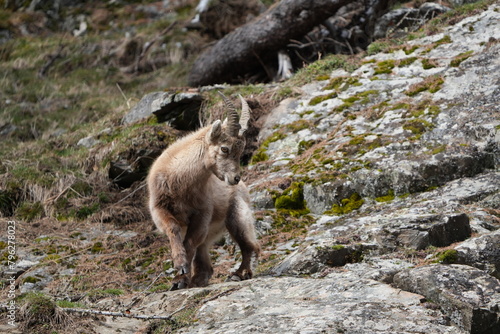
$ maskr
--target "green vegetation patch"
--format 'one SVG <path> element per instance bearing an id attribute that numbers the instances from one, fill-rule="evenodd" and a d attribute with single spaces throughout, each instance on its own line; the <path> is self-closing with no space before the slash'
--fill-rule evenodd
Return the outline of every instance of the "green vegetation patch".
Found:
<path id="1" fill-rule="evenodd" d="M 384 145 L 384 139 L 379 136 L 372 140 L 366 140 L 366 137 L 371 134 L 361 134 L 351 138 L 348 143 L 344 144 L 339 150 L 339 151 L 343 152 L 347 155 L 360 155 L 364 154 L 369 151 L 373 150 Z M 360 169 L 364 167 L 367 167 L 368 163 L 361 162 L 361 166 L 355 168 Z"/>
<path id="2" fill-rule="evenodd" d="M 397 103 L 392 106 L 391 106 L 390 110 L 397 110 L 401 109 L 406 110 L 410 109 L 411 105 L 408 103 L 404 102 L 401 102 Z"/>
<path id="3" fill-rule="evenodd" d="M 260 148 L 256 151 L 252 157 L 251 162 L 253 164 L 264 161 L 268 160 L 269 158 L 268 154 L 266 152 L 268 147 L 270 143 L 286 138 L 286 134 L 282 132 L 276 132 L 268 138 L 261 144 Z"/>
<path id="4" fill-rule="evenodd" d="M 306 151 L 313 146 L 316 142 L 315 140 L 311 140 L 307 141 L 301 140 L 303 141 L 300 141 L 298 146 L 298 150 L 297 154 L 300 155 L 304 152 Z"/>
<path id="5" fill-rule="evenodd" d="M 421 101 L 417 104 L 412 104 L 405 102 L 400 102 L 393 105 L 392 110 L 402 109 L 407 111 L 403 115 L 403 117 L 413 117 L 417 118 L 421 117 L 425 115 L 433 117 L 437 116 L 441 112 L 441 108 L 437 105 L 430 99 L 426 99 Z"/>
<path id="6" fill-rule="evenodd" d="M 390 189 L 387 194 L 387 195 L 375 198 L 376 201 L 379 202 L 389 202 L 395 199 L 394 191 L 391 189 Z"/>
<path id="7" fill-rule="evenodd" d="M 432 149 L 430 153 L 433 155 L 441 153 L 445 151 L 446 149 L 446 145 L 444 144 L 442 145 L 438 145 L 440 146 L 433 148 L 435 149 Z"/>
<path id="8" fill-rule="evenodd" d="M 274 205 L 277 210 L 285 211 L 294 216 L 300 216 L 309 213 L 303 193 L 304 182 L 293 182 L 290 187 L 284 190 L 282 194 L 274 196 Z"/>
<path id="9" fill-rule="evenodd" d="M 449 249 L 451 250 L 447 250 L 437 253 L 435 256 L 435 260 L 432 262 L 437 263 L 450 264 L 457 263 L 458 259 L 458 251 L 453 249 Z"/>
<path id="10" fill-rule="evenodd" d="M 251 160 L 251 164 L 255 164 L 259 162 L 267 161 L 269 159 L 269 155 L 267 154 L 265 149 L 261 148 L 254 153 Z"/>
<path id="11" fill-rule="evenodd" d="M 388 74 L 392 73 L 392 69 L 397 66 L 397 64 L 395 60 L 389 59 L 390 60 L 386 60 L 378 62 L 374 70 L 374 74 L 376 75 L 383 74 Z"/>
<path id="12" fill-rule="evenodd" d="M 360 86 L 359 79 L 355 77 L 347 76 L 339 76 L 341 77 L 336 77 L 330 80 L 330 82 L 322 89 L 325 90 L 334 90 L 337 92 L 345 91 L 346 90 L 351 86 Z"/>
<path id="13" fill-rule="evenodd" d="M 412 53 L 421 46 L 417 45 L 413 45 L 413 46 L 406 45 L 401 49 L 406 53 L 404 54 L 408 55 Z"/>
<path id="14" fill-rule="evenodd" d="M 472 56 L 473 52 L 472 50 L 460 54 L 454 57 L 454 59 L 450 62 L 450 66 L 453 67 L 458 67 L 461 63 L 467 59 Z"/>
<path id="15" fill-rule="evenodd" d="M 342 215 L 347 214 L 355 210 L 358 210 L 364 203 L 364 201 L 358 193 L 353 193 L 349 198 L 345 198 L 341 200 L 339 204 L 334 204 L 332 205 L 332 209 L 329 210 L 324 212 L 324 214 L 328 215 L 332 214 L 337 215 Z"/>
<path id="16" fill-rule="evenodd" d="M 441 76 L 435 75 L 433 75 L 428 77 L 419 83 L 411 85 L 407 91 L 405 91 L 405 94 L 409 96 L 414 96 L 424 91 L 429 91 L 430 93 L 434 93 L 440 90 L 444 81 L 444 80 Z"/>
<path id="17" fill-rule="evenodd" d="M 339 69 L 343 69 L 348 72 L 352 72 L 360 66 L 360 60 L 355 57 L 347 55 L 337 55 L 333 54 L 327 56 L 324 58 L 312 63 L 298 71 L 289 81 L 290 85 L 295 85 L 309 83 L 319 77 L 324 80 L 328 76 L 330 75 L 333 70 Z"/>
<path id="18" fill-rule="evenodd" d="M 444 44 L 447 44 L 452 43 L 451 37 L 449 35 L 445 35 L 445 36 L 434 43 L 437 46 Z"/>
<path id="19" fill-rule="evenodd" d="M 311 128 L 313 127 L 313 123 L 310 121 L 301 119 L 286 125 L 286 129 L 291 131 L 294 133 L 296 133 L 304 129 Z"/>
<path id="20" fill-rule="evenodd" d="M 42 203 L 38 202 L 30 203 L 32 202 L 24 202 L 17 208 L 16 212 L 16 216 L 29 222 L 39 218 L 41 218 L 44 213 L 44 209 Z"/>
<path id="21" fill-rule="evenodd" d="M 398 66 L 403 67 L 411 65 L 414 62 L 419 58 L 416 57 L 407 57 L 409 58 L 405 58 L 400 60 L 399 59 Z"/>
<path id="22" fill-rule="evenodd" d="M 82 220 L 93 214 L 99 210 L 101 208 L 100 207 L 99 203 L 95 203 L 88 206 L 83 206 L 75 211 L 74 214 L 74 216 L 78 219 Z"/>
<path id="23" fill-rule="evenodd" d="M 105 249 L 102 242 L 95 242 L 90 249 L 91 253 L 95 254 L 102 253 Z"/>
<path id="24" fill-rule="evenodd" d="M 380 91 L 376 90 L 366 90 L 344 99 L 342 99 L 344 103 L 342 105 L 338 106 L 333 109 L 333 112 L 341 112 L 349 108 L 358 102 L 361 104 L 365 104 L 370 102 L 370 95 L 378 95 Z"/>
<path id="25" fill-rule="evenodd" d="M 422 134 L 431 129 L 435 126 L 434 125 L 425 120 L 421 119 L 415 119 L 407 121 L 403 126 L 403 129 L 407 130 L 411 132 L 419 138 Z"/>
<path id="26" fill-rule="evenodd" d="M 86 308 L 86 305 L 83 304 L 78 302 L 73 302 L 66 300 L 58 300 L 57 302 L 56 300 L 56 305 L 62 308 Z"/>
<path id="27" fill-rule="evenodd" d="M 427 58 L 424 58 L 421 60 L 422 62 L 423 69 L 429 69 L 437 67 L 437 64 L 435 60 Z"/>
<path id="28" fill-rule="evenodd" d="M 337 97 L 337 93 L 336 92 L 332 92 L 332 93 L 324 95 L 319 95 L 312 98 L 311 99 L 309 102 L 310 107 L 311 106 L 314 106 L 319 104 L 327 100 L 332 99 Z"/>
<path id="29" fill-rule="evenodd" d="M 368 55 L 372 55 L 383 52 L 386 53 L 390 51 L 391 51 L 391 45 L 389 42 L 385 41 L 373 41 L 367 48 L 367 53 Z"/>
<path id="30" fill-rule="evenodd" d="M 36 277 L 30 276 L 28 276 L 23 279 L 23 283 L 30 283 L 34 284 L 40 281 L 41 279 Z"/>

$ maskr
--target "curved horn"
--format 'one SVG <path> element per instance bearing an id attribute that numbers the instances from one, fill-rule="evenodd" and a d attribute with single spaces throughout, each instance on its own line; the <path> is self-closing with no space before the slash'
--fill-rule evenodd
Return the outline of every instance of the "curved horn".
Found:
<path id="1" fill-rule="evenodd" d="M 244 134 L 244 133 L 248 128 L 248 123 L 250 119 L 251 115 L 251 110 L 246 100 L 239 94 L 240 102 L 241 100 L 242 108 L 241 117 L 239 123 L 241 127 L 239 134 L 240 136 Z"/>
<path id="2" fill-rule="evenodd" d="M 239 116 L 234 105 L 222 92 L 218 91 L 218 92 L 222 97 L 228 110 L 227 109 L 228 119 L 227 128 L 226 132 L 231 136 L 234 137 L 238 135 L 238 132 L 240 128 L 239 121 Z"/>

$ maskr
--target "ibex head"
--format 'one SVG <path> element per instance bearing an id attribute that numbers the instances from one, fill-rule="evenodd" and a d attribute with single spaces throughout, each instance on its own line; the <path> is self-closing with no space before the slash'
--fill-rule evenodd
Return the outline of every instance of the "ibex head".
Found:
<path id="1" fill-rule="evenodd" d="M 241 117 L 239 116 L 233 103 L 219 91 L 225 103 L 228 115 L 226 121 L 222 124 L 220 120 L 215 121 L 211 126 L 206 136 L 206 140 L 208 144 L 208 152 L 206 164 L 219 179 L 226 182 L 231 185 L 235 185 L 241 180 L 240 167 L 240 157 L 245 145 L 245 139 L 243 135 L 247 129 L 250 116 L 250 109 L 247 102 L 239 95 L 242 106 Z"/>

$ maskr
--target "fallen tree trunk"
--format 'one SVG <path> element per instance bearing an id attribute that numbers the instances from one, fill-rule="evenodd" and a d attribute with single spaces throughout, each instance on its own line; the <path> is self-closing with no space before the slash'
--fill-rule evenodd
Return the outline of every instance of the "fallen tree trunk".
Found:
<path id="1" fill-rule="evenodd" d="M 195 62 L 189 75 L 188 82 L 190 86 L 200 86 L 226 82 L 230 83 L 262 66 L 271 58 L 277 59 L 277 52 L 288 44 L 290 39 L 300 39 L 317 25 L 336 13 L 338 9 L 352 1 L 350 0 L 283 0 L 262 14 L 255 20 L 233 31 L 220 40 L 211 48 L 203 53 Z"/>

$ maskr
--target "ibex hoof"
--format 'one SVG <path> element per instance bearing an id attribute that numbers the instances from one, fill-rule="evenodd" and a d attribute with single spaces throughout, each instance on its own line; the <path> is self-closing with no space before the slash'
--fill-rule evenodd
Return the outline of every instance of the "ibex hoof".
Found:
<path id="1" fill-rule="evenodd" d="M 232 275 L 230 275 L 226 280 L 226 282 L 229 282 L 234 281 L 232 282 L 242 281 L 241 277 L 237 276 L 239 275 L 234 274 Z"/>
<path id="2" fill-rule="evenodd" d="M 187 275 L 179 275 L 174 278 L 172 282 L 172 286 L 169 291 L 173 291 L 187 288 L 188 286 L 188 279 Z"/>
<path id="3" fill-rule="evenodd" d="M 236 272 L 232 274 L 231 274 L 226 281 L 226 282 L 233 281 L 241 281 L 245 280 L 250 279 L 252 278 L 252 274 L 248 272 L 242 273 Z"/>
<path id="4" fill-rule="evenodd" d="M 173 283 L 171 289 L 170 287 L 170 291 L 173 291 L 182 289 L 187 288 L 187 284 L 184 282 L 176 282 L 178 283 Z"/>

